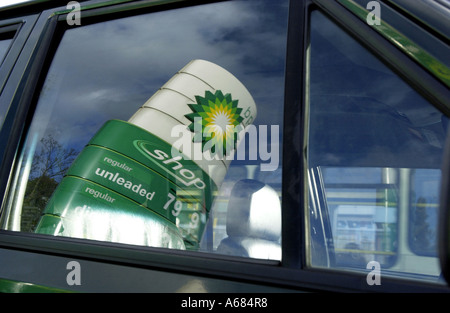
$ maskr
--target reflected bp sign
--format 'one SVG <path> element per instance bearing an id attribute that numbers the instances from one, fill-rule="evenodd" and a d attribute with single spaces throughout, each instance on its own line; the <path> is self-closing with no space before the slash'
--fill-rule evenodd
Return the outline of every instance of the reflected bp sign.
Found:
<path id="1" fill-rule="evenodd" d="M 222 182 L 239 140 L 256 116 L 256 106 L 249 92 L 233 75 L 215 64 L 201 60 L 194 60 L 184 67 L 157 92 L 127 121 L 111 120 L 103 125 L 74 162 L 52 196 L 37 227 L 38 233 L 151 246 L 185 249 L 196 248 L 204 230 L 215 193 Z"/>

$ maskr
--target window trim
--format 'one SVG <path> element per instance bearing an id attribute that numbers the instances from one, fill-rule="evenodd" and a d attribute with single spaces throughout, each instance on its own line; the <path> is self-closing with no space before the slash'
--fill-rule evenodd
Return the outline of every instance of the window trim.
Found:
<path id="1" fill-rule="evenodd" d="M 18 75 L 14 92 L 10 101 L 10 105 L 0 132 L 0 193 L 3 194 L 2 207 L 7 198 L 7 193 L 9 182 L 12 177 L 13 169 L 17 152 L 24 132 L 27 119 L 37 84 L 39 75 L 46 57 L 51 39 L 53 36 L 56 26 L 56 19 L 52 18 L 47 21 L 42 21 L 37 29 L 33 31 L 36 37 L 35 41 L 32 40 L 24 46 L 24 50 L 30 54 L 24 53 L 21 57 L 23 61 L 23 67 L 17 65 L 13 70 Z M 13 78 L 12 82 L 16 81 Z"/>
<path id="2" fill-rule="evenodd" d="M 396 68 L 403 73 L 410 71 L 409 66 L 413 66 L 405 60 L 406 56 L 398 54 L 391 45 L 340 5 L 328 0 L 290 1 L 286 69 L 284 139 L 283 149 L 282 258 L 282 262 L 259 260 L 197 252 L 182 251 L 152 247 L 144 248 L 112 243 L 47 236 L 6 231 L 0 231 L 0 248 L 30 252 L 35 252 L 45 255 L 71 257 L 78 259 L 125 265 L 142 269 L 155 269 L 161 271 L 188 274 L 240 282 L 247 282 L 287 288 L 294 290 L 363 291 L 392 291 L 396 292 L 427 291 L 450 291 L 446 286 L 388 277 L 383 278 L 382 286 L 365 286 L 362 282 L 365 278 L 365 274 L 331 269 L 307 268 L 306 255 L 307 243 L 305 237 L 307 227 L 304 206 L 308 191 L 306 169 L 304 162 L 304 143 L 307 138 L 304 130 L 305 104 L 305 86 L 298 87 L 298 82 L 302 82 L 305 72 L 305 45 L 308 34 L 308 12 L 312 4 L 316 4 L 346 28 L 353 27 L 359 42 L 368 43 L 371 51 L 384 52 L 398 59 L 402 61 Z M 14 111 L 9 112 L 5 124 L 0 133 L 0 193 L 6 197 L 7 184 L 25 130 L 25 126 L 29 121 L 28 112 L 32 112 L 31 104 L 39 73 L 43 66 L 58 24 L 57 20 L 64 19 L 63 15 L 55 15 L 56 10 L 48 10 L 42 14 L 23 53 L 32 66 L 17 69 L 17 71 L 25 69 L 27 74 L 36 74 L 23 77 L 19 86 L 20 92 L 11 100 L 15 107 Z M 95 8 L 92 16 L 102 15 L 102 19 L 112 17 L 108 14 L 112 7 Z M 112 15 L 121 14 L 132 4 L 125 3 Z M 181 5 L 198 4 L 194 1 L 186 1 Z M 382 47 L 376 48 L 379 41 Z M 420 71 L 414 67 L 415 73 Z"/>
<path id="3" fill-rule="evenodd" d="M 306 162 L 302 162 L 306 139 L 305 128 L 303 124 L 306 115 L 304 102 L 305 86 L 302 82 L 306 72 L 305 65 L 306 59 L 305 46 L 307 42 L 307 34 L 306 30 L 307 22 L 306 14 L 311 1 L 290 1 L 288 28 L 286 60 L 285 89 L 283 133 L 282 170 L 282 267 L 296 269 L 303 268 L 307 261 L 304 251 L 307 243 L 305 235 L 306 221 L 302 208 L 308 193 L 307 188 L 308 184 L 306 175 L 307 167 Z"/>
<path id="4" fill-rule="evenodd" d="M 12 74 L 13 68 L 18 61 L 18 57 L 29 35 L 37 20 L 38 15 L 31 15 L 20 18 L 12 18 L 0 22 L 0 33 L 5 33 L 14 32 L 13 38 L 6 54 L 0 61 L 0 95 L 3 99 L 5 93 L 7 98 L 11 93 L 6 86 L 9 78 L 14 75 Z M 0 125 L 4 122 L 1 119 Z"/>

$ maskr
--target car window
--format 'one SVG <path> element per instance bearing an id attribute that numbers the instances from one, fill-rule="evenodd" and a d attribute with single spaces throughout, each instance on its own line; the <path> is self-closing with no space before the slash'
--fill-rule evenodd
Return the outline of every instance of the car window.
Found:
<path id="1" fill-rule="evenodd" d="M 281 259 L 281 219 L 281 138 L 288 0 L 284 1 L 235 1 L 195 6 L 122 18 L 74 27 L 67 26 L 47 72 L 25 142 L 17 161 L 8 200 L 3 211 L 2 228 L 9 230 L 117 242 L 135 245 L 197 250 L 268 259 Z"/>
<path id="2" fill-rule="evenodd" d="M 374 263 L 379 265 L 381 273 L 436 280 L 440 273 L 437 251 L 437 223 L 442 154 L 448 125 L 448 117 L 438 110 L 383 63 L 321 12 L 313 11 L 311 15 L 308 60 L 309 137 L 308 156 L 311 195 L 309 203 L 310 237 L 311 246 L 310 255 L 311 266 L 316 266 L 365 271 L 371 270 Z M 319 236 L 319 220 L 328 222 L 329 227 L 324 226 Z"/>

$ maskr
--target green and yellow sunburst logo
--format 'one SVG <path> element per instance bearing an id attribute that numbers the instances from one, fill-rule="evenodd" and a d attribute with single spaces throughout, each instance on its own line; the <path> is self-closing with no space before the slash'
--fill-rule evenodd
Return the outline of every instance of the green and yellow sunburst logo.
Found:
<path id="1" fill-rule="evenodd" d="M 204 97 L 199 96 L 195 96 L 197 104 L 188 104 L 193 112 L 185 115 L 192 123 L 188 127 L 194 134 L 193 142 L 201 142 L 203 151 L 210 149 L 213 154 L 228 153 L 236 148 L 237 139 L 237 135 L 242 129 L 241 123 L 243 119 L 240 114 L 242 109 L 237 107 L 239 100 L 233 100 L 230 93 L 223 95 L 222 91 L 218 90 L 214 93 L 206 91 Z"/>

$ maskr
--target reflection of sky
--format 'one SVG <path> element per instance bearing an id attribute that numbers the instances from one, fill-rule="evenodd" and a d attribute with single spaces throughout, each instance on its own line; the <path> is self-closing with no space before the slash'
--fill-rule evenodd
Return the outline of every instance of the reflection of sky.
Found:
<path id="1" fill-rule="evenodd" d="M 315 12 L 312 15 L 311 29 L 310 102 L 311 100 L 310 145 L 311 160 L 323 164 L 365 166 L 435 166 L 440 163 L 445 135 L 442 114 L 426 100 L 365 48 L 322 14 Z"/>
<path id="2" fill-rule="evenodd" d="M 311 37 L 312 49 L 311 65 L 312 79 L 311 93 L 320 95 L 331 94 L 339 96 L 363 97 L 377 101 L 382 105 L 392 108 L 398 114 L 404 114 L 411 121 L 413 126 L 421 126 L 431 124 L 441 120 L 441 114 L 435 109 L 423 98 L 395 74 L 389 68 L 376 58 L 365 48 L 338 27 L 322 14 L 314 13 L 312 21 L 312 33 Z M 361 108 L 366 104 L 361 101 Z"/>
<path id="3" fill-rule="evenodd" d="M 128 120 L 139 107 L 172 76 L 192 59 L 203 59 L 216 63 L 231 72 L 247 87 L 257 103 L 258 111 L 257 123 L 281 125 L 284 81 L 284 63 L 286 36 L 287 1 L 233 1 L 136 16 L 67 30 L 55 56 L 43 88 L 31 131 L 40 133 L 44 136 L 50 133 L 63 144 L 81 149 L 104 122 L 110 119 Z"/>

